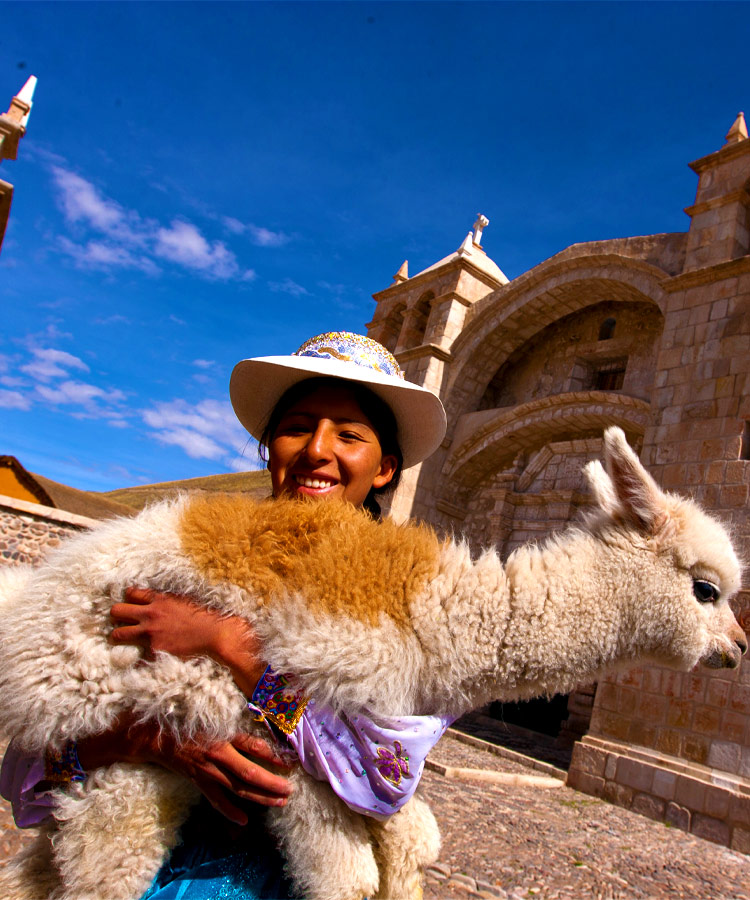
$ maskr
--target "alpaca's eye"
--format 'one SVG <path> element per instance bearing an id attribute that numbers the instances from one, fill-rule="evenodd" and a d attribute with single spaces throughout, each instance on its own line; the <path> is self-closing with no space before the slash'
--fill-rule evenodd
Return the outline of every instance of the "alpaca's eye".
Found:
<path id="1" fill-rule="evenodd" d="M 702 603 L 709 603 L 716 602 L 719 598 L 719 591 L 718 587 L 710 582 L 703 580 L 694 580 L 693 585 L 693 591 L 697 600 Z"/>

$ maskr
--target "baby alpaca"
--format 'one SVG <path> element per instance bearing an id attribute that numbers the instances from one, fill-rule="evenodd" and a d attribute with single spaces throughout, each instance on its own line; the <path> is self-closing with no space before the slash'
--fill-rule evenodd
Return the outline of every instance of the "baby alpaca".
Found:
<path id="1" fill-rule="evenodd" d="M 568 690 L 616 665 L 651 660 L 681 668 L 737 666 L 747 643 L 726 602 L 740 586 L 740 567 L 724 528 L 690 501 L 662 492 L 640 464 L 618 428 L 605 432 L 605 470 L 596 462 L 586 468 L 597 511 L 541 547 L 521 547 L 504 565 L 492 550 L 473 561 L 465 544 L 439 540 L 428 528 L 375 522 L 348 505 L 276 501 L 257 504 L 239 496 L 185 498 L 149 509 L 133 520 L 117 521 L 73 540 L 6 592 L 0 666 L 0 727 L 29 751 L 107 730 L 125 709 L 186 737 L 202 733 L 221 739 L 261 728 L 248 716 L 245 700 L 225 669 L 206 659 L 181 660 L 160 653 L 154 661 L 143 661 L 139 648 L 107 644 L 109 606 L 129 584 L 191 594 L 210 607 L 246 617 L 262 640 L 265 657 L 277 671 L 293 673 L 306 694 L 333 706 L 343 716 L 459 714 L 493 699 L 514 700 Z M 0 894 L 10 900 L 137 900 L 172 848 L 195 795 L 192 786 L 157 767 L 120 764 L 92 772 L 85 783 L 59 794 L 55 828 L 42 833 L 34 849 L 0 874 Z M 298 890 L 311 900 L 359 900 L 363 897 L 418 897 L 421 869 L 438 855 L 438 834 L 427 806 L 416 798 L 385 822 L 361 817 L 298 767 L 293 774 L 296 789 L 286 807 L 269 812 L 268 825 L 277 837 Z"/>

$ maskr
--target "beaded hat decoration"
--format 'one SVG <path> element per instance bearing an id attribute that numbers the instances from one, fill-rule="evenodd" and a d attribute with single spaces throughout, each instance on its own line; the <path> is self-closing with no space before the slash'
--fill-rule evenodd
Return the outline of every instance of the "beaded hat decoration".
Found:
<path id="1" fill-rule="evenodd" d="M 396 421 L 398 442 L 404 461 L 404 468 L 415 465 L 433 453 L 441 443 L 446 429 L 445 412 L 439 398 L 427 389 L 407 381 L 395 358 L 383 345 L 365 336 L 347 332 L 327 332 L 309 339 L 291 356 L 262 357 L 243 360 L 235 366 L 230 381 L 230 397 L 237 417 L 250 434 L 259 439 L 276 405 L 288 389 L 302 381 L 314 378 L 328 377 L 356 383 L 368 388 L 389 406 Z"/>
<path id="2" fill-rule="evenodd" d="M 366 367 L 386 375 L 394 376 L 404 379 L 404 375 L 394 356 L 383 345 L 372 339 L 359 334 L 344 332 L 327 332 L 307 340 L 293 355 L 301 357 L 305 356 L 334 359 Z"/>

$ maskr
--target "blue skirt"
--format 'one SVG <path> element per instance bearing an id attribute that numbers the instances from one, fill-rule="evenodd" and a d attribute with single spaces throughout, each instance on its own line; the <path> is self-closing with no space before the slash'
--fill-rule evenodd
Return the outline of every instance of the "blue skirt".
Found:
<path id="1" fill-rule="evenodd" d="M 160 870 L 141 900 L 294 900 L 291 884 L 284 874 L 282 858 L 273 840 L 264 829 L 264 814 L 255 808 L 246 827 L 233 826 L 204 800 L 194 809 L 180 832 L 180 842 Z"/>

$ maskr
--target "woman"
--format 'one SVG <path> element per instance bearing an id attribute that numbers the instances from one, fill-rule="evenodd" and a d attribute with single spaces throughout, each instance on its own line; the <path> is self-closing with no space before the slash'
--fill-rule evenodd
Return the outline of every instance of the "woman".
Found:
<path id="1" fill-rule="evenodd" d="M 428 391 L 405 381 L 396 361 L 384 347 L 367 338 L 346 333 L 329 333 L 310 339 L 292 356 L 243 360 L 235 367 L 230 384 L 231 401 L 242 424 L 260 441 L 271 476 L 273 495 L 345 501 L 379 515 L 377 496 L 397 484 L 402 468 L 418 463 L 436 449 L 445 433 L 445 414 L 439 400 Z M 244 825 L 240 852 L 237 832 L 204 806 L 195 811 L 182 831 L 182 841 L 155 879 L 143 900 L 197 899 L 221 895 L 247 898 L 289 896 L 290 885 L 283 877 L 281 859 L 269 841 L 257 812 L 248 815 L 240 801 L 248 800 L 263 805 L 284 805 L 290 789 L 285 780 L 262 764 L 285 765 L 278 753 L 256 739 L 242 734 L 231 743 L 208 744 L 198 741 L 179 745 L 157 731 L 154 725 L 123 720 L 118 730 L 82 742 L 45 774 L 52 781 L 84 777 L 85 770 L 119 761 L 156 762 L 192 779 L 217 811 L 237 825 Z M 130 588 L 123 603 L 114 605 L 112 642 L 141 644 L 148 652 L 165 651 L 181 656 L 208 655 L 228 667 L 245 695 L 252 698 L 265 669 L 255 637 L 243 619 L 219 616 L 198 607 L 185 598 Z M 3 765 L 3 794 L 12 799 L 18 824 L 39 824 L 51 802 L 38 792 L 42 763 L 32 760 L 30 771 L 24 769 L 25 760 L 12 753 Z M 367 812 L 373 799 L 362 795 L 342 787 L 343 800 Z M 305 715 L 331 720 L 332 712 L 310 706 Z M 425 738 L 423 756 L 435 740 Z"/>

